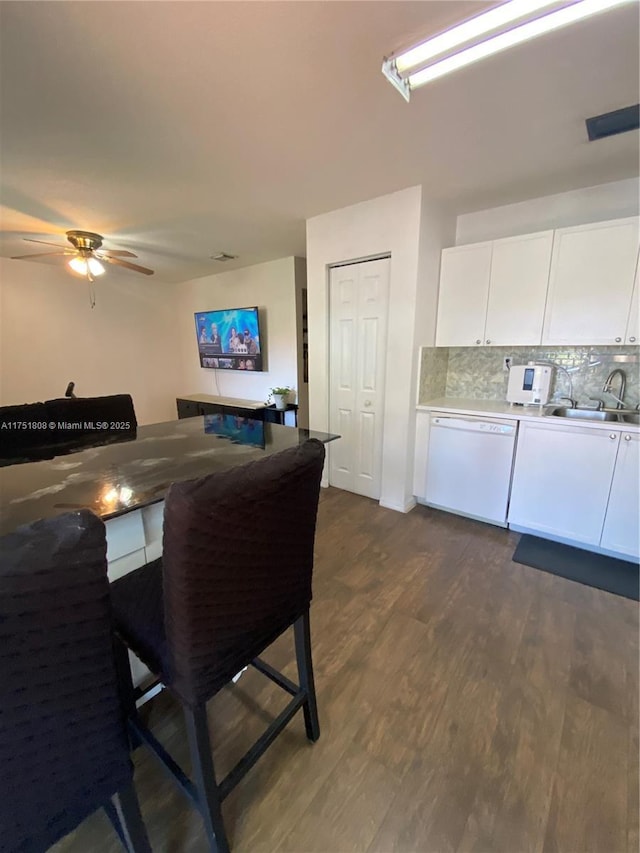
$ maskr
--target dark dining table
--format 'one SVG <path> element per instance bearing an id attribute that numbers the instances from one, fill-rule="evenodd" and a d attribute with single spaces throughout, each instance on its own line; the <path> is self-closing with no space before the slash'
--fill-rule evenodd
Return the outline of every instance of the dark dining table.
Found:
<path id="1" fill-rule="evenodd" d="M 338 439 L 338 435 L 228 415 L 206 415 L 137 427 L 133 432 L 100 434 L 89 440 L 85 436 L 78 446 L 68 445 L 62 455 L 44 444 L 27 454 L 12 457 L 0 452 L 0 534 L 9 533 L 22 524 L 68 511 L 87 508 L 106 521 L 162 501 L 169 486 L 173 482 L 201 477 L 255 460 L 315 438 L 325 443 Z"/>

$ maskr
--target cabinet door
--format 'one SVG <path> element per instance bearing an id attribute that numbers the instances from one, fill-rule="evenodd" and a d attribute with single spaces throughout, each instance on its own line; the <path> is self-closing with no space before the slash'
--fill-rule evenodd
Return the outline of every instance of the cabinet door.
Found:
<path id="1" fill-rule="evenodd" d="M 484 331 L 491 265 L 492 244 L 489 242 L 445 249 L 442 253 L 436 337 L 436 346 L 466 346 L 481 345 L 484 340 Z"/>
<path id="2" fill-rule="evenodd" d="M 637 267 L 634 287 L 626 333 L 626 343 L 631 344 L 637 344 L 640 339 L 640 319 L 639 315 L 640 311 L 640 261 Z"/>
<path id="3" fill-rule="evenodd" d="M 600 540 L 619 441 L 619 432 L 551 424 L 523 423 L 520 427 L 508 520 L 512 524 L 557 537 L 598 546 Z"/>
<path id="4" fill-rule="evenodd" d="M 636 558 L 640 556 L 639 540 L 640 536 L 640 500 L 639 496 L 640 486 L 639 474 L 640 470 L 640 435 L 633 433 L 622 433 L 601 540 L 600 547 Z"/>
<path id="5" fill-rule="evenodd" d="M 484 344 L 489 345 L 539 345 L 541 341 L 553 242 L 553 230 L 495 241 L 493 246 L 488 304 Z"/>
<path id="6" fill-rule="evenodd" d="M 638 254 L 638 216 L 626 219 L 556 230 L 555 235 L 543 339 L 542 344 L 614 344 L 624 342 Z"/>
<path id="7" fill-rule="evenodd" d="M 224 413 L 225 409 L 223 405 L 215 403 L 208 403 L 200 402 L 197 404 L 198 408 L 198 415 L 211 415 Z"/>
<path id="8" fill-rule="evenodd" d="M 176 398 L 178 417 L 180 419 L 198 416 L 199 411 L 197 402 Z"/>

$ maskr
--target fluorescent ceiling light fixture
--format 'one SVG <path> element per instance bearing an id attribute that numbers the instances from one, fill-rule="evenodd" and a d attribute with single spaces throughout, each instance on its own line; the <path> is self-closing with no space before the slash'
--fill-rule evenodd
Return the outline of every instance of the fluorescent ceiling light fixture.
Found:
<path id="1" fill-rule="evenodd" d="M 494 54 L 604 11 L 636 0 L 581 0 L 494 36 L 482 42 L 477 43 L 413 72 L 402 74 L 398 61 L 400 57 L 391 57 L 383 63 L 382 71 L 408 102 L 411 90 Z M 428 46 L 463 27 L 476 23 L 488 15 L 518 5 L 522 10 L 524 0 L 512 0 L 500 7 L 463 24 L 448 33 L 444 33 L 401 55 L 406 66 L 406 57 L 422 48 L 427 48 L 426 57 L 442 54 L 442 50 L 436 45 L 437 50 L 429 52 Z M 472 34 L 464 37 L 465 42 L 473 38 Z M 521 10 L 516 17 L 521 17 L 527 13 Z M 459 45 L 462 41 L 456 40 L 454 45 Z M 542 8 L 543 3 L 539 3 L 537 8 Z"/>
<path id="2" fill-rule="evenodd" d="M 553 4 L 557 4 L 558 0 L 513 0 L 460 24 L 396 56 L 395 63 L 397 70 L 401 74 L 412 68 L 423 64 L 434 57 L 486 34 Z"/>
<path id="3" fill-rule="evenodd" d="M 69 267 L 74 271 L 84 276 L 90 273 L 94 276 L 102 275 L 105 271 L 104 266 L 96 259 L 92 257 L 86 258 L 79 256 L 74 256 L 68 263 Z"/>

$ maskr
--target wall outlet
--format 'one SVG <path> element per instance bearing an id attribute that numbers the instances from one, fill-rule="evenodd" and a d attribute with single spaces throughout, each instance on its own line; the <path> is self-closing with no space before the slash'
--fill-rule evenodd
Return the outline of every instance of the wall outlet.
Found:
<path id="1" fill-rule="evenodd" d="M 511 368 L 512 362 L 512 357 L 504 357 L 503 360 L 503 372 L 504 372 L 508 373 Z"/>

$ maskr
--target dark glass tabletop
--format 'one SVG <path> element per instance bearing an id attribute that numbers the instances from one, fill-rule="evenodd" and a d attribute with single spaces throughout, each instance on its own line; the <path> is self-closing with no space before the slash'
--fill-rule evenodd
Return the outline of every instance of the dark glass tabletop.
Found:
<path id="1" fill-rule="evenodd" d="M 65 448 L 65 454 L 43 459 L 54 451 L 46 447 L 33 451 L 31 458 L 38 457 L 40 461 L 31 461 L 27 458 L 4 459 L 0 474 L 0 534 L 10 532 L 19 525 L 67 511 L 88 508 L 105 520 L 162 500 L 171 482 L 195 478 L 242 464 L 302 443 L 312 437 L 326 443 L 340 437 L 330 434 L 223 414 L 202 416 L 138 427 L 135 436 L 111 434 L 97 439 L 93 447 Z"/>

